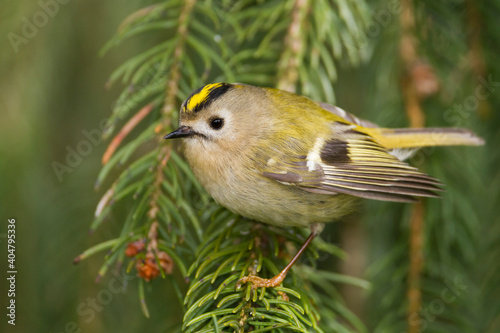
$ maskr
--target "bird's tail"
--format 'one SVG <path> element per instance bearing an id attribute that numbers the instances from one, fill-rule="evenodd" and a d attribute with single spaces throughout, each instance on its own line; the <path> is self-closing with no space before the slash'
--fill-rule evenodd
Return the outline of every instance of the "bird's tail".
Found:
<path id="1" fill-rule="evenodd" d="M 471 145 L 483 145 L 485 141 L 470 130 L 459 128 L 403 128 L 399 129 L 379 128 L 370 128 L 369 131 L 372 136 L 376 138 L 381 145 L 389 149 L 406 148 L 415 148 L 431 146 Z"/>

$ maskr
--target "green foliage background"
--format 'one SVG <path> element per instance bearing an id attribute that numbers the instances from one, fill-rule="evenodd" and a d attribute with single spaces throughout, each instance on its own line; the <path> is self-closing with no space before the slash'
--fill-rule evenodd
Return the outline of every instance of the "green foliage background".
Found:
<path id="1" fill-rule="evenodd" d="M 232 265 L 243 248 L 251 248 L 235 271 L 245 272 L 245 262 L 279 252 L 279 245 L 261 250 L 255 240 L 281 231 L 254 226 L 216 207 L 196 185 L 181 159 L 172 157 L 164 176 L 168 181 L 183 177 L 158 191 L 161 248 L 179 256 L 173 275 L 144 284 L 132 270 L 128 276 L 123 273 L 128 263 L 121 253 L 127 241 L 145 236 L 152 221 L 146 217 L 156 167 L 165 145 L 158 147 L 157 125 L 166 133 L 170 120 L 175 124 L 178 105 L 192 90 L 210 81 L 235 81 L 267 86 L 285 86 L 291 59 L 298 59 L 296 92 L 335 104 L 359 116 L 387 127 L 408 126 L 401 89 L 403 65 L 399 53 L 401 28 L 398 15 L 379 16 L 391 5 L 382 1 L 314 1 L 308 11 L 308 29 L 302 33 L 299 51 L 287 47 L 286 37 L 297 1 L 198 1 L 185 22 L 187 33 L 182 58 L 175 59 L 180 19 L 186 1 L 84 1 L 57 5 L 59 10 L 24 43 L 13 48 L 8 34 L 23 35 L 23 25 L 44 9 L 37 2 L 0 0 L 0 34 L 2 38 L 0 58 L 0 213 L 0 266 L 3 277 L 6 260 L 6 218 L 17 218 L 17 326 L 9 326 L 4 316 L 0 322 L 1 332 L 135 332 L 141 330 L 172 332 L 180 328 L 185 311 L 192 309 L 185 322 L 210 311 L 222 298 L 195 309 L 192 305 L 214 290 L 208 285 L 191 294 L 184 309 L 179 302 L 190 287 L 184 279 L 192 262 L 208 263 L 192 267 L 191 287 L 222 265 Z M 459 147 L 424 150 L 410 161 L 447 185 L 442 199 L 425 201 L 424 264 L 421 279 L 422 304 L 415 320 L 424 332 L 497 332 L 500 324 L 500 266 L 497 259 L 500 254 L 498 206 L 500 202 L 499 135 L 500 85 L 493 85 L 486 99 L 477 99 L 478 77 L 500 82 L 500 38 L 497 20 L 500 9 L 499 1 L 446 1 L 438 4 L 426 0 L 413 4 L 419 57 L 432 67 L 441 85 L 438 93 L 422 101 L 427 126 L 464 126 L 485 137 L 487 144 L 480 148 Z M 411 205 L 365 201 L 359 212 L 327 228 L 306 259 L 286 281 L 287 293 L 297 306 L 287 306 L 275 291 L 259 294 L 227 288 L 226 304 L 238 308 L 240 299 L 263 299 L 274 302 L 272 308 L 306 314 L 295 326 L 311 327 L 316 315 L 323 317 L 317 329 L 328 331 L 407 332 L 409 250 Z M 153 112 L 131 132 L 109 165 L 105 180 L 99 161 L 109 141 L 132 115 L 148 102 L 156 102 Z M 68 151 L 80 149 L 87 133 L 103 132 L 100 124 L 112 114 L 106 142 L 98 142 L 60 178 L 54 171 L 54 162 L 68 165 Z M 117 178 L 115 190 L 125 196 L 92 224 L 96 231 L 88 233 L 98 201 Z M 73 266 L 71 261 L 86 248 L 115 239 L 106 250 Z M 178 91 L 165 103 L 168 84 L 177 60 L 179 68 Z M 283 265 L 285 258 L 270 255 L 261 274 L 271 274 Z M 291 254 L 304 236 L 297 230 L 286 235 Z M 127 166 L 134 161 L 139 179 L 124 174 L 119 159 Z M 0 280 L 0 309 L 6 309 L 6 283 Z M 309 299 L 298 300 L 290 289 L 313 298 L 316 305 L 308 310 Z M 230 272 L 221 270 L 218 284 L 229 277 L 236 283 Z M 484 67 L 472 62 L 474 52 L 478 50 Z M 149 320 L 141 311 L 141 300 L 146 298 Z M 238 324 L 231 314 L 211 313 Z M 288 317 L 283 313 L 274 313 L 269 322 Z M 123 289 L 116 289 L 124 275 L 129 281 Z M 217 253 L 229 248 L 218 260 L 206 255 Z M 96 178 L 103 179 L 97 195 L 94 188 Z M 461 109 L 472 101 L 478 102 L 477 108 Z M 268 314 L 269 309 L 255 307 L 257 312 Z M 93 282 L 98 274 L 104 275 L 98 283 Z M 124 262 L 115 275 L 116 263 Z M 129 25 L 120 25 L 127 16 Z"/>

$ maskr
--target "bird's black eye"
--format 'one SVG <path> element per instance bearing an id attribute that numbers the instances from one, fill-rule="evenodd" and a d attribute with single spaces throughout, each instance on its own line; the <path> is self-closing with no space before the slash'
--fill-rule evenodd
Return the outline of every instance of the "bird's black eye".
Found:
<path id="1" fill-rule="evenodd" d="M 210 127 L 215 130 L 218 130 L 222 128 L 224 124 L 224 120 L 221 118 L 213 118 L 210 122 Z"/>

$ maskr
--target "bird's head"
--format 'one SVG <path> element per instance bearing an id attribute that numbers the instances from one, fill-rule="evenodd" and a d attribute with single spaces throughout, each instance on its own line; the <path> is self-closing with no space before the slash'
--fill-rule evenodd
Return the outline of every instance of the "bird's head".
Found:
<path id="1" fill-rule="evenodd" d="M 192 93 L 182 104 L 180 112 L 179 128 L 163 137 L 167 139 L 182 138 L 184 148 L 195 154 L 217 153 L 226 152 L 234 154 L 239 152 L 257 137 L 266 130 L 265 92 L 260 88 L 239 84 L 215 83 L 203 86 Z"/>

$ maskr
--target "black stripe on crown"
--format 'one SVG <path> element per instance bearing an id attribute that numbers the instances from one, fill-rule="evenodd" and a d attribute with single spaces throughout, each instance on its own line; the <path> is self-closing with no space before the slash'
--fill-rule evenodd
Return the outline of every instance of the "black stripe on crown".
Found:
<path id="1" fill-rule="evenodd" d="M 196 90 L 188 97 L 184 103 L 184 107 L 186 111 L 195 113 L 200 111 L 207 107 L 216 100 L 228 91 L 234 86 L 228 83 L 218 83 L 206 85 Z M 197 104 L 193 106 L 188 111 L 187 109 L 190 104 L 192 99 L 196 99 L 198 97 L 203 97 Z M 200 94 L 204 96 L 196 96 Z"/>

